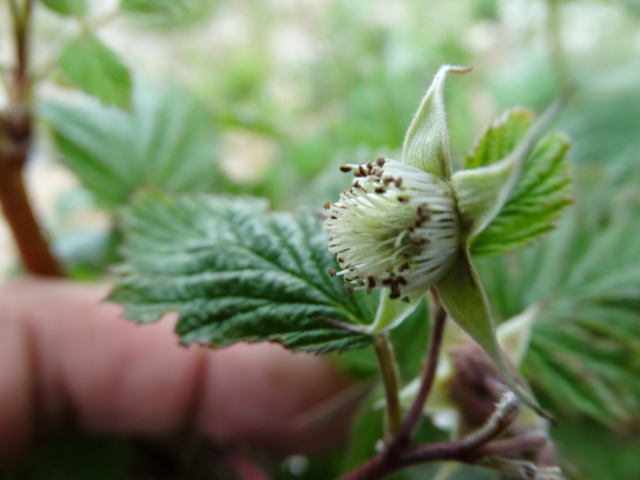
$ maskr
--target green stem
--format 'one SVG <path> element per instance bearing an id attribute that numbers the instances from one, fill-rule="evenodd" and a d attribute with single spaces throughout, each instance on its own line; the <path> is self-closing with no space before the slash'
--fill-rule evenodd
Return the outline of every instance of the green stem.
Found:
<path id="1" fill-rule="evenodd" d="M 405 445 L 409 443 L 413 434 L 423 415 L 424 407 L 432 388 L 435 379 L 444 335 L 444 331 L 446 320 L 446 313 L 443 308 L 436 290 L 432 287 L 433 299 L 433 308 L 434 312 L 433 317 L 432 331 L 427 359 L 421 377 L 421 382 L 419 390 L 404 419 L 396 437 L 394 440 L 396 445 Z"/>
<path id="2" fill-rule="evenodd" d="M 386 401 L 385 438 L 389 439 L 393 437 L 399 429 L 401 424 L 401 412 L 399 396 L 399 386 L 400 386 L 398 369 L 393 350 L 393 347 L 386 332 L 377 334 L 373 345 L 377 358 L 382 377 L 384 388 Z"/>
<path id="3" fill-rule="evenodd" d="M 548 0 L 548 28 L 550 39 L 552 59 L 561 89 L 573 84 L 573 83 L 568 61 L 561 37 L 561 25 L 560 4 L 559 0 Z"/>

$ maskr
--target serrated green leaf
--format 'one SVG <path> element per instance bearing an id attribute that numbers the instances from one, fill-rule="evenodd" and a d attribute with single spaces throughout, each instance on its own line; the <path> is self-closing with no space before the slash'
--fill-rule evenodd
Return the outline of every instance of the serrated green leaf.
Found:
<path id="1" fill-rule="evenodd" d="M 475 168 L 489 165 L 498 161 L 504 158 L 516 147 L 518 143 L 524 136 L 533 123 L 534 117 L 533 112 L 527 109 L 521 108 L 513 108 L 505 112 L 484 131 L 476 142 L 472 151 L 465 155 L 465 169 Z"/>
<path id="2" fill-rule="evenodd" d="M 115 52 L 108 47 L 96 36 L 90 33 L 86 33 L 70 42 L 64 47 L 59 59 L 59 65 L 66 79 L 75 86 L 105 103 L 126 109 L 130 106 L 132 82 L 129 71 Z"/>
<path id="3" fill-rule="evenodd" d="M 41 0 L 44 5 L 51 10 L 61 15 L 68 16 L 78 16 L 80 17 L 85 15 L 87 11 L 87 7 L 86 0 Z"/>
<path id="4" fill-rule="evenodd" d="M 554 228 L 554 222 L 564 208 L 572 202 L 570 195 L 571 180 L 569 164 L 564 160 L 570 147 L 570 142 L 563 134 L 553 134 L 542 139 L 534 149 L 525 164 L 522 177 L 515 187 L 510 198 L 495 219 L 476 237 L 471 240 L 473 254 L 478 255 L 505 253 L 530 243 Z M 481 162 L 492 155 L 477 155 Z M 494 130 L 492 135 L 496 135 L 498 131 Z"/>
<path id="5" fill-rule="evenodd" d="M 125 203 L 138 190 L 148 188 L 174 193 L 214 190 L 219 175 L 215 159 L 216 149 L 215 132 L 211 131 L 206 111 L 193 97 L 177 87 L 169 87 L 162 90 L 141 83 L 134 88 L 132 111 L 128 113 L 102 104 L 92 99 L 84 99 L 80 102 L 44 102 L 39 109 L 40 116 L 45 119 L 51 129 L 63 163 L 78 176 L 102 206 L 114 208 Z"/>
<path id="6" fill-rule="evenodd" d="M 136 201 L 123 215 L 123 226 L 126 237 L 124 252 L 126 263 L 121 269 L 123 275 L 109 299 L 126 306 L 126 317 L 142 322 L 154 321 L 168 311 L 178 311 L 179 315 L 176 331 L 185 343 L 197 342 L 219 347 L 242 341 L 274 341 L 292 349 L 322 353 L 363 347 L 371 343 L 371 336 L 336 326 L 325 319 L 362 325 L 372 318 L 368 304 L 361 294 L 346 295 L 340 281 L 329 277 L 326 269 L 336 266 L 326 247 L 326 239 L 319 219 L 312 213 L 296 216 L 290 214 L 268 212 L 263 202 L 209 196 L 187 196 L 174 199 L 148 195 Z"/>
<path id="7" fill-rule="evenodd" d="M 528 157 L 552 122 L 556 119 L 568 97 L 564 96 L 549 106 L 526 132 L 513 149 L 504 157 L 498 161 L 472 169 L 465 169 L 455 172 L 451 179 L 451 185 L 455 193 L 459 213 L 461 218 L 462 232 L 465 239 L 472 239 L 482 233 L 501 212 L 507 202 L 513 194 L 522 176 Z M 501 131 L 497 129 L 489 129 L 487 133 L 491 136 Z M 506 128 L 501 129 L 508 135 L 513 134 L 513 130 Z M 507 115 L 505 122 L 509 119 Z"/>

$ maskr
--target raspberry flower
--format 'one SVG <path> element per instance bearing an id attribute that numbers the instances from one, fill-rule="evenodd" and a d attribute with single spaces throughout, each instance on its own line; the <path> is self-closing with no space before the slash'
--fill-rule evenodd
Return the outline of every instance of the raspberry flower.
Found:
<path id="1" fill-rule="evenodd" d="M 352 188 L 341 194 L 339 201 L 329 207 L 330 216 L 324 225 L 330 234 L 329 250 L 336 255 L 343 270 L 336 274 L 344 276 L 345 281 L 356 288 L 374 289 L 379 285 L 389 289 L 391 299 L 402 298 L 406 302 L 410 301 L 408 296 L 402 297 L 402 293 L 425 289 L 442 278 L 452 266 L 458 254 L 460 242 L 459 220 L 453 195 L 447 183 L 436 176 L 397 161 L 378 158 L 374 164 L 342 166 L 343 171 L 354 170 L 357 179 Z"/>
<path id="2" fill-rule="evenodd" d="M 337 203 L 325 204 L 328 214 L 325 225 L 329 241 L 329 250 L 336 255 L 341 270 L 330 274 L 343 276 L 345 291 L 383 289 L 375 321 L 362 329 L 371 334 L 395 327 L 410 314 L 429 288 L 435 288 L 448 315 L 480 345 L 494 362 L 501 375 L 522 401 L 543 414 L 533 399 L 514 379 L 497 341 L 494 323 L 487 299 L 469 255 L 469 242 L 496 217 L 510 196 L 520 176 L 527 156 L 559 110 L 561 102 L 556 103 L 545 112 L 508 156 L 490 165 L 453 172 L 449 149 L 449 135 L 444 104 L 444 84 L 447 73 L 467 73 L 468 68 L 444 66 L 437 73 L 409 127 L 403 145 L 401 161 L 382 158 L 363 165 L 344 164 L 340 170 L 352 173 L 355 177 L 351 188 L 341 194 Z"/>

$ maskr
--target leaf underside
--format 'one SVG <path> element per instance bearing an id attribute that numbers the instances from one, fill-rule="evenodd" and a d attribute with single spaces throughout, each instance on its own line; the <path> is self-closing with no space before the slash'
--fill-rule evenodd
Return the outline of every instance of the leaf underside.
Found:
<path id="1" fill-rule="evenodd" d="M 570 142 L 566 136 L 556 133 L 547 136 L 540 140 L 527 159 L 522 175 L 509 199 L 495 219 L 477 236 L 471 239 L 471 251 L 475 255 L 499 254 L 514 250 L 535 241 L 554 228 L 554 222 L 565 207 L 572 203 L 570 191 L 571 185 L 570 167 L 565 158 L 570 147 Z M 524 136 L 534 120 L 529 110 L 514 109 L 507 112 L 494 124 L 488 128 L 471 153 L 465 158 L 466 168 L 472 168 L 489 165 L 507 156 Z"/>
<path id="2" fill-rule="evenodd" d="M 123 225 L 126 237 L 124 252 L 127 263 L 120 268 L 123 275 L 108 299 L 126 306 L 125 317 L 141 322 L 154 321 L 167 312 L 177 311 L 179 315 L 176 331 L 184 343 L 197 342 L 219 347 L 242 341 L 274 341 L 292 349 L 320 353 L 364 347 L 372 341 L 370 336 L 333 325 L 326 318 L 359 325 L 371 318 L 370 308 L 362 294 L 346 295 L 339 279 L 330 278 L 326 269 L 334 266 L 334 260 L 328 251 L 320 220 L 313 214 L 298 215 L 268 212 L 264 203 L 254 199 L 233 200 L 223 197 L 203 196 L 186 196 L 175 199 L 153 195 L 144 195 L 123 213 Z"/>

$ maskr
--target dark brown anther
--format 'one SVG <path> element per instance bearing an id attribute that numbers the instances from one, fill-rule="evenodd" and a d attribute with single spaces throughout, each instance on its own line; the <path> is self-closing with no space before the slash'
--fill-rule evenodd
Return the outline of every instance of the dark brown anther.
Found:
<path id="1" fill-rule="evenodd" d="M 406 286 L 408 283 L 405 277 L 403 276 L 398 276 L 397 278 L 398 284 L 403 285 L 401 286 Z"/>
<path id="2" fill-rule="evenodd" d="M 395 185 L 398 189 L 402 189 L 403 181 L 404 180 L 400 177 L 399 177 L 395 179 L 394 180 Z"/>
<path id="3" fill-rule="evenodd" d="M 431 216 L 431 212 L 429 206 L 426 204 L 421 204 L 417 207 L 416 212 L 420 219 L 424 221 L 428 220 Z"/>
<path id="4" fill-rule="evenodd" d="M 369 276 L 367 280 L 368 284 L 368 288 L 372 289 L 376 287 L 376 281 L 374 277 L 373 276 Z"/>
<path id="5" fill-rule="evenodd" d="M 351 285 L 347 284 L 343 284 L 343 288 L 347 294 L 353 294 L 354 290 L 354 289 Z"/>
<path id="6" fill-rule="evenodd" d="M 409 297 L 406 296 L 402 298 L 401 301 L 405 303 L 410 303 L 410 301 Z"/>
<path id="7" fill-rule="evenodd" d="M 403 272 L 411 268 L 408 262 L 405 262 L 400 265 L 399 270 L 401 272 Z"/>
<path id="8" fill-rule="evenodd" d="M 385 159 L 382 157 L 378 157 L 376 160 L 376 165 L 379 167 L 383 167 L 385 163 Z"/>
<path id="9" fill-rule="evenodd" d="M 407 195 L 400 195 L 397 197 L 399 202 L 404 203 L 408 203 L 410 199 Z"/>
<path id="10" fill-rule="evenodd" d="M 368 173 L 372 173 L 371 172 L 373 169 L 373 163 L 369 162 L 366 165 L 366 166 Z"/>
<path id="11" fill-rule="evenodd" d="M 331 205 L 331 203 L 330 202 L 326 202 L 323 204 L 323 208 L 326 210 L 330 209 Z"/>
<path id="12" fill-rule="evenodd" d="M 394 181 L 393 177 L 386 176 L 388 177 L 384 177 L 382 180 L 384 184 L 384 185 L 388 185 Z"/>
<path id="13" fill-rule="evenodd" d="M 345 172 L 350 172 L 352 169 L 352 167 L 348 165 L 343 165 L 339 167 L 341 171 L 347 173 Z"/>
<path id="14" fill-rule="evenodd" d="M 380 194 L 384 194 L 386 191 L 387 190 L 383 187 L 376 187 L 375 189 L 375 193 Z"/>
<path id="15" fill-rule="evenodd" d="M 333 215 L 331 215 L 330 218 L 331 219 L 337 220 L 337 216 Z"/>
<path id="16" fill-rule="evenodd" d="M 331 277 L 335 277 L 337 274 L 336 270 L 334 268 L 330 267 L 327 270 L 327 271 L 330 276 Z"/>
<path id="17" fill-rule="evenodd" d="M 399 290 L 397 289 L 392 288 L 389 297 L 391 299 L 395 299 L 400 298 L 401 294 Z"/>

